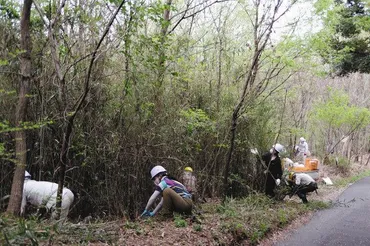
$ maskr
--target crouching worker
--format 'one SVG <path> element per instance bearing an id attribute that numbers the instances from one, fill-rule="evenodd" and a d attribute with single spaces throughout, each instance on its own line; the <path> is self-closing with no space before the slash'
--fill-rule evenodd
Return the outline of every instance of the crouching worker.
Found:
<path id="1" fill-rule="evenodd" d="M 48 211 L 52 211 L 52 218 L 56 218 L 56 214 L 55 207 L 56 209 L 57 196 L 58 184 L 50 182 L 44 181 L 39 181 L 31 180 L 31 176 L 26 170 L 25 175 L 25 179 L 23 189 L 23 194 L 21 206 L 21 215 L 24 215 L 27 203 L 36 206 L 38 208 L 45 207 Z M 62 200 L 61 209 L 60 219 L 66 219 L 69 211 L 69 209 L 74 200 L 74 196 L 72 192 L 67 188 L 63 188 Z"/>
<path id="2" fill-rule="evenodd" d="M 303 203 L 308 203 L 307 196 L 306 198 L 307 193 L 315 191 L 318 189 L 317 183 L 315 181 L 311 176 L 305 173 L 295 173 L 293 172 L 289 174 L 289 179 L 291 180 L 293 187 L 290 197 L 294 195 L 295 194 L 297 194 L 300 199 L 301 199 Z"/>
<path id="3" fill-rule="evenodd" d="M 165 168 L 161 166 L 155 166 L 151 171 L 151 177 L 154 182 L 156 189 L 149 199 L 144 211 L 141 216 L 155 216 L 162 207 L 161 215 L 165 218 L 172 218 L 174 212 L 191 215 L 193 205 L 191 195 L 187 190 L 183 184 L 179 182 L 174 179 L 167 176 L 167 172 Z M 150 210 L 156 199 L 160 197 L 162 196 L 160 201 L 153 211 Z"/>

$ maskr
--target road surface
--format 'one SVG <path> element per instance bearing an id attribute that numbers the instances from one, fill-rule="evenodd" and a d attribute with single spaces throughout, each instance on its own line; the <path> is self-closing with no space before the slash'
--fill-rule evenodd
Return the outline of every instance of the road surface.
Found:
<path id="1" fill-rule="evenodd" d="M 333 207 L 329 209 L 320 211 L 315 214 L 310 222 L 296 231 L 285 240 L 275 245 L 279 246 L 296 246 L 300 245 L 321 246 L 345 246 L 343 245 L 354 246 L 365 245 L 370 246 L 370 177 L 366 177 L 348 187 L 338 198 L 338 199 Z"/>

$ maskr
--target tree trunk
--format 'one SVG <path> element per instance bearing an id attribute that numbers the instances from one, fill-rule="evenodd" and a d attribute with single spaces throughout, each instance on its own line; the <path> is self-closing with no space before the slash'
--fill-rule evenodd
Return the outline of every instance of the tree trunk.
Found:
<path id="1" fill-rule="evenodd" d="M 163 84 L 166 67 L 166 49 L 165 45 L 166 41 L 166 38 L 168 34 L 168 28 L 170 24 L 170 9 L 172 4 L 172 0 L 166 0 L 165 8 L 163 14 L 163 21 L 161 31 L 160 41 L 161 45 L 158 55 L 159 55 L 158 70 L 157 78 L 155 82 L 156 91 L 154 96 L 155 104 L 155 111 L 160 114 L 162 107 L 163 90 L 162 86 Z"/>
<path id="2" fill-rule="evenodd" d="M 216 107 L 218 113 L 220 109 L 220 101 L 221 93 L 222 75 L 222 49 L 223 51 L 222 42 L 222 38 L 220 38 L 219 41 L 219 46 L 218 63 L 218 75 L 217 92 L 217 96 Z"/>
<path id="3" fill-rule="evenodd" d="M 20 55 L 20 69 L 21 77 L 19 95 L 18 103 L 16 111 L 16 124 L 17 128 L 21 128 L 26 116 L 28 101 L 27 95 L 30 89 L 31 77 L 31 49 L 30 26 L 30 19 L 32 0 L 24 0 L 21 21 L 21 48 L 24 52 Z M 7 213 L 15 215 L 20 214 L 21 202 L 22 201 L 24 177 L 27 162 L 26 161 L 27 148 L 26 143 L 26 133 L 24 129 L 20 129 L 15 132 L 16 150 L 16 165 L 12 185 L 10 198 L 7 209 Z"/>
<path id="4" fill-rule="evenodd" d="M 225 170 L 223 184 L 224 191 L 223 198 L 223 203 L 224 201 L 225 203 L 228 192 L 229 187 L 228 182 L 229 175 L 231 164 L 232 156 L 234 149 L 236 132 L 238 115 L 240 108 L 241 107 L 237 107 L 234 111 L 232 118 L 231 128 L 230 145 L 227 156 L 227 160 Z M 238 106 L 241 105 L 240 103 Z"/>

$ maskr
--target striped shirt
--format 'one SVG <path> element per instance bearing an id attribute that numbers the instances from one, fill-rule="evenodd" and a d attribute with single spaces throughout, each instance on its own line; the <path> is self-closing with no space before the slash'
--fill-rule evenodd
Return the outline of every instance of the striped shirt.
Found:
<path id="1" fill-rule="evenodd" d="M 173 189 L 176 193 L 178 193 L 181 197 L 186 198 L 191 198 L 191 194 L 189 193 L 184 185 L 177 181 L 170 179 L 166 176 L 162 178 L 160 182 L 156 188 L 156 190 L 162 193 L 164 189 L 169 188 Z"/>

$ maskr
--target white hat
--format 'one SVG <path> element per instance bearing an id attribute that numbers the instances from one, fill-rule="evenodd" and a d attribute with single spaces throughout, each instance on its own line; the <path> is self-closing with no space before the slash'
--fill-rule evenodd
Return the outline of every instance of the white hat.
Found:
<path id="1" fill-rule="evenodd" d="M 278 143 L 276 143 L 273 147 L 276 151 L 280 153 L 281 152 L 283 151 L 284 147 L 284 146 Z"/>
<path id="2" fill-rule="evenodd" d="M 160 173 L 165 172 L 167 172 L 165 168 L 162 166 L 158 165 L 154 167 L 153 167 L 150 173 L 151 173 L 151 177 L 152 179 Z"/>
<path id="3" fill-rule="evenodd" d="M 31 179 L 31 175 L 26 171 L 25 172 L 25 179 Z"/>
<path id="4" fill-rule="evenodd" d="M 306 141 L 302 136 L 300 139 L 300 142 L 305 142 Z"/>

